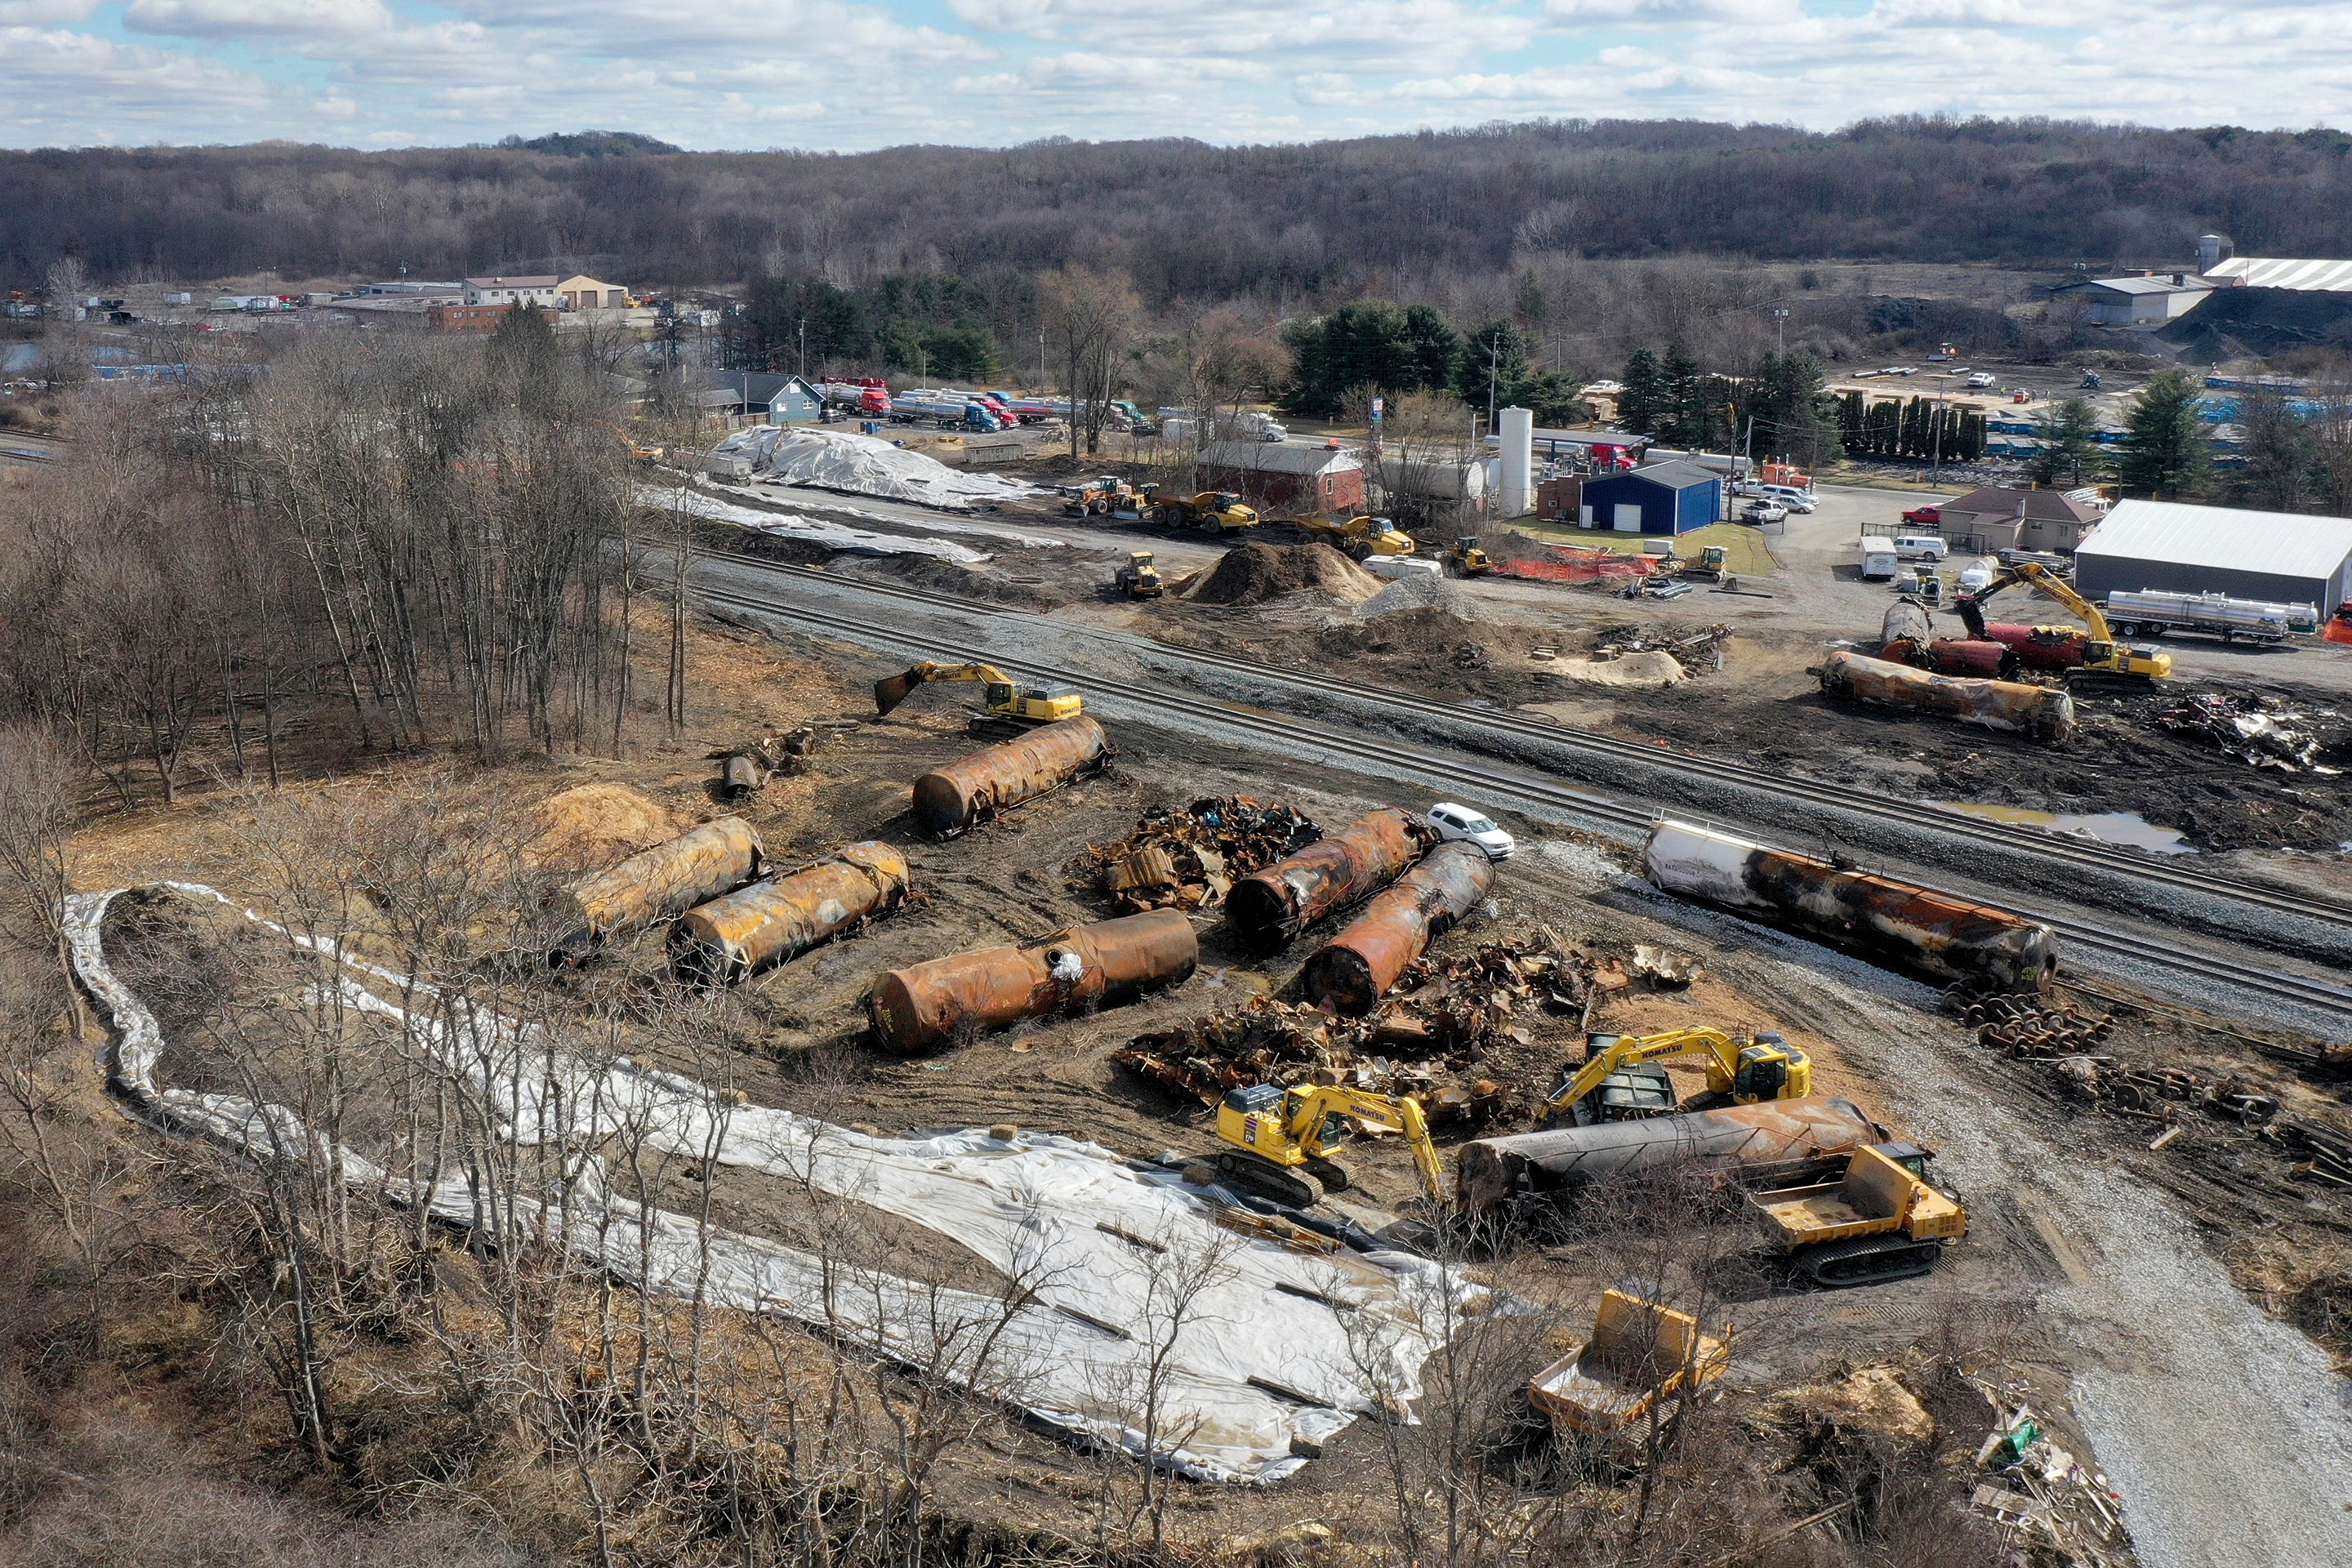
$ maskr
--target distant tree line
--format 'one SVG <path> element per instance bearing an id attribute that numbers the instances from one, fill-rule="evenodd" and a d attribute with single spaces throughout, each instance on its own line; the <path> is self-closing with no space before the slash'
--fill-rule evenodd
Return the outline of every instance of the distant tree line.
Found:
<path id="1" fill-rule="evenodd" d="M 1652 436 L 1666 446 L 1686 449 L 1735 449 L 1763 458 L 1787 459 L 1807 468 L 1841 456 L 1841 430 L 1834 400 L 1823 390 L 1821 366 L 1810 353 L 1766 353 L 1738 374 L 1706 372 L 1685 347 L 1676 342 L 1661 353 L 1643 347 L 1630 355 L 1622 372 L 1617 404 L 1617 425 L 1629 431 Z"/>
<path id="2" fill-rule="evenodd" d="M 2221 228 L 2249 253 L 2352 255 L 2345 132 L 2151 130 L 2072 122 L 1906 118 L 1866 121 L 1838 132 L 1684 121 L 1566 121 L 1297 145 L 1223 148 L 1183 140 L 1029 145 L 993 152 L 918 145 L 850 156 L 785 153 L 563 156 L 624 150 L 615 139 L 582 136 L 530 146 L 360 152 L 310 146 L 48 150 L 0 154 L 0 282 L 29 288 L 63 255 L 77 258 L 99 284 L 140 278 L 201 279 L 270 269 L 291 279 L 395 271 L 430 279 L 540 263 L 614 272 L 634 284 L 698 285 L 765 276 L 824 278 L 844 286 L 903 273 L 1125 269 L 1148 310 L 1251 297 L 1283 311 L 1332 307 L 1368 293 L 1414 297 L 1461 276 L 1516 279 L 1529 260 L 1688 255 L 2036 262 L 2177 259 L 2205 229 Z"/>
<path id="3" fill-rule="evenodd" d="M 1283 332 L 1294 362 L 1283 405 L 1293 412 L 1329 418 L 1344 414 L 1352 393 L 1366 388 L 1387 395 L 1425 391 L 1446 391 L 1481 411 L 1517 405 L 1529 407 L 1539 424 L 1563 424 L 1579 417 L 1578 386 L 1556 374 L 1538 373 L 1530 365 L 1528 339 L 1509 321 L 1492 320 L 1467 335 L 1458 332 L 1433 306 L 1374 300 L 1349 304 L 1326 316 L 1297 319 Z"/>
<path id="4" fill-rule="evenodd" d="M 866 366 L 953 381 L 989 380 L 1002 375 L 1007 362 L 999 333 L 1035 319 L 1037 307 L 1034 279 L 1003 273 L 981 281 L 952 274 L 892 274 L 846 289 L 813 277 L 764 277 L 752 281 L 743 310 L 730 319 L 723 347 L 729 368 L 812 374 L 831 366 Z"/>

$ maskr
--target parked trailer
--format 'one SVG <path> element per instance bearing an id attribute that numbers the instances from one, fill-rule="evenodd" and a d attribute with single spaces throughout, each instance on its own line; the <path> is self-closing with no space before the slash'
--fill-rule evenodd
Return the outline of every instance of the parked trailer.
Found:
<path id="1" fill-rule="evenodd" d="M 2169 631 L 2189 631 L 2216 636 L 2225 642 L 2242 641 L 2275 645 L 2292 637 L 2317 635 L 2321 616 L 2316 605 L 2236 599 L 2221 594 L 2188 594 L 2147 591 L 2110 593 L 2105 606 L 2112 630 L 2118 637 L 2157 637 Z"/>
<path id="2" fill-rule="evenodd" d="M 1698 826 L 1662 819 L 1654 828 L 1645 853 L 1645 869 L 1653 884 L 1666 891 L 1737 912 L 1767 916 L 1810 937 L 1855 950 L 1872 960 L 1948 981 L 1965 980 L 2010 988 L 2030 988 L 2059 965 L 2055 939 L 2048 928 L 2009 913 L 1927 889 L 1756 844 Z"/>

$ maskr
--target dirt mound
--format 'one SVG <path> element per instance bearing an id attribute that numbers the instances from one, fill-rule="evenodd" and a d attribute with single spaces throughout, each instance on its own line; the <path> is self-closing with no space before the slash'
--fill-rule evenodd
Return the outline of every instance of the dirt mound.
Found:
<path id="1" fill-rule="evenodd" d="M 532 812 L 538 828 L 528 855 L 535 865 L 554 869 L 588 869 L 604 867 L 677 836 L 690 826 L 673 812 L 634 789 L 615 784 L 590 784 L 565 790 L 541 802 Z"/>
<path id="2" fill-rule="evenodd" d="M 928 556 L 907 555 L 840 561 L 830 568 L 844 577 L 867 576 L 925 588 L 965 598 L 1039 609 L 1056 608 L 1067 603 L 1067 596 L 1000 574 Z"/>
<path id="3" fill-rule="evenodd" d="M 1320 542 L 1287 546 L 1252 542 L 1226 552 L 1216 568 L 1186 592 L 1184 597 L 1211 605 L 1256 605 L 1297 592 L 1313 591 L 1352 605 L 1381 592 L 1382 584 L 1335 550 Z"/>
<path id="4" fill-rule="evenodd" d="M 1649 650 L 1611 658 L 1575 658 L 1558 660 L 1549 666 L 1550 670 L 1579 683 L 1601 686 L 1662 688 L 1676 685 L 1688 678 L 1681 665 L 1671 654 L 1662 650 Z"/>
<path id="5" fill-rule="evenodd" d="M 2242 355 L 2267 356 L 2303 346 L 2352 346 L 2352 295 L 2276 289 L 2242 288 L 2216 290 L 2184 316 L 2157 331 L 2157 338 L 2181 347 L 2183 360 L 2214 363 Z"/>

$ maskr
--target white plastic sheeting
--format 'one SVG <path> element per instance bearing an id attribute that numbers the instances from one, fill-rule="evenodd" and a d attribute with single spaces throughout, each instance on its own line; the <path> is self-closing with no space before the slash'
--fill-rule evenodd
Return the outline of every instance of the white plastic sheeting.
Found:
<path id="1" fill-rule="evenodd" d="M 998 476 L 963 472 L 881 437 L 835 430 L 761 426 L 733 433 L 718 442 L 711 455 L 750 458 L 755 473 L 769 482 L 796 485 L 966 510 L 979 503 L 1024 498 L 1037 493 L 1034 486 Z"/>
<path id="2" fill-rule="evenodd" d="M 730 1105 L 694 1080 L 619 1061 L 604 1068 L 552 1051 L 536 1031 L 493 1019 L 445 1052 L 434 1020 L 406 1016 L 381 993 L 399 994 L 404 978 L 344 956 L 346 998 L 359 1009 L 403 1023 L 470 1080 L 518 1144 L 565 1138 L 576 1146 L 628 1128 L 664 1151 L 776 1175 L 918 1223 L 965 1246 L 1025 1292 L 1020 1305 L 843 1266 L 756 1237 L 723 1230 L 699 1235 L 689 1219 L 607 1194 L 593 1159 L 568 1188 L 503 1218 L 506 1228 L 546 1228 L 579 1255 L 624 1279 L 644 1275 L 650 1289 L 808 1321 L 916 1366 L 941 1366 L 976 1391 L 1022 1406 L 1043 1421 L 1143 1455 L 1144 1437 L 1133 1426 L 1160 1341 L 1173 1343 L 1160 1377 L 1161 1463 L 1203 1479 L 1266 1483 L 1285 1478 L 1360 1412 L 1392 1413 L 1419 1394 L 1418 1373 L 1452 1313 L 1486 1306 L 1485 1293 L 1411 1254 L 1307 1256 L 1219 1227 L 1209 1201 L 1163 1173 L 1137 1170 L 1095 1144 L 1036 1133 L 1003 1142 L 976 1130 L 908 1140 L 869 1137 L 772 1107 Z M 110 969 L 100 937 L 104 913 L 118 892 L 71 895 L 67 910 L 76 971 L 113 1019 L 116 1084 L 163 1122 L 258 1152 L 300 1149 L 338 1163 L 345 1181 L 418 1204 L 456 1226 L 499 1224 L 463 1176 L 415 1186 L 348 1149 L 328 1149 L 285 1108 L 158 1085 L 153 1074 L 163 1042 L 155 1017 Z M 182 897 L 228 901 L 201 885 L 171 883 Z M 1205 1283 L 1189 1290 L 1177 1277 L 1189 1268 Z"/>
<path id="3" fill-rule="evenodd" d="M 722 500 L 698 491 L 642 487 L 637 495 L 639 504 L 655 510 L 683 510 L 695 515 L 846 552 L 883 555 L 926 555 L 966 566 L 991 560 L 990 554 L 940 538 L 878 533 L 829 520 L 763 510 Z"/>

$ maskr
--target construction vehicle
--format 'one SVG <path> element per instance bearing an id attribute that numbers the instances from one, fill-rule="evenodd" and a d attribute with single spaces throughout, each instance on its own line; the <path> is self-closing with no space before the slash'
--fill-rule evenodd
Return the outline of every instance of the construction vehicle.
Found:
<path id="1" fill-rule="evenodd" d="M 1147 515 L 1159 525 L 1212 529 L 1223 534 L 1238 533 L 1259 526 L 1259 514 L 1232 492 L 1204 491 L 1189 496 L 1162 494 L 1157 486 L 1146 485 L 1139 496 L 1139 509 L 1149 507 Z"/>
<path id="2" fill-rule="evenodd" d="M 1727 1342 L 1702 1334 L 1694 1315 L 1667 1308 L 1621 1288 L 1603 1291 L 1591 1337 L 1534 1375 L 1528 1386 L 1528 1402 L 1548 1416 L 1561 1435 L 1607 1439 L 1626 1432 L 1666 1400 L 1681 1403 L 1723 1374 L 1728 1364 Z"/>
<path id="3" fill-rule="evenodd" d="M 1934 1268 L 1945 1246 L 1967 1235 L 1967 1215 L 1959 1204 L 1930 1184 L 1926 1177 L 1928 1152 L 1908 1143 L 1880 1143 L 1856 1149 L 1842 1179 L 1813 1185 L 1748 1193 L 1747 1201 L 1765 1221 L 1780 1249 L 1802 1274 L 1825 1286 L 1879 1282 L 1926 1274 Z"/>
<path id="4" fill-rule="evenodd" d="M 1665 1058 L 1694 1053 L 1705 1053 L 1709 1093 L 1739 1104 L 1802 1098 L 1811 1090 L 1810 1058 L 1773 1032 L 1737 1037 L 1709 1027 L 1696 1027 L 1644 1036 L 1596 1033 L 1587 1036 L 1586 1062 L 1551 1091 L 1544 1107 L 1548 1122 L 1562 1121 L 1585 1125 L 1671 1114 L 1679 1109 L 1669 1074 L 1655 1064 Z"/>
<path id="5" fill-rule="evenodd" d="M 1686 578 L 1696 577 L 1722 583 L 1727 574 L 1727 547 L 1721 545 L 1705 545 L 1696 563 L 1685 562 L 1679 574 Z"/>
<path id="6" fill-rule="evenodd" d="M 1444 552 L 1443 564 L 1449 574 L 1464 577 L 1473 577 L 1491 574 L 1495 568 L 1491 558 L 1478 544 L 1475 536 L 1465 536 L 1457 539 L 1454 544 Z"/>
<path id="7" fill-rule="evenodd" d="M 1101 476 L 1062 489 L 1064 514 L 1074 516 L 1107 516 L 1125 506 L 1133 507 L 1137 494 L 1125 480 L 1114 476 Z"/>
<path id="8" fill-rule="evenodd" d="M 875 689 L 878 717 L 891 713 L 918 687 L 928 683 L 984 682 L 983 705 L 986 718 L 1016 721 L 1024 725 L 1047 723 L 1079 716 L 1083 710 L 1082 699 L 1073 688 L 1059 684 L 1040 688 L 1025 687 L 992 665 L 978 662 L 953 664 L 923 661 L 897 676 L 877 682 Z"/>
<path id="9" fill-rule="evenodd" d="M 1231 1089 L 1218 1106 L 1217 1128 L 1225 1146 L 1212 1163 L 1221 1175 L 1276 1202 L 1303 1209 L 1321 1201 L 1328 1191 L 1342 1190 L 1349 1184 L 1346 1172 L 1330 1158 L 1344 1145 L 1350 1118 L 1395 1130 L 1404 1135 L 1430 1203 L 1442 1206 L 1446 1200 L 1442 1169 L 1419 1105 L 1412 1100 L 1328 1086 L 1256 1084 Z"/>
<path id="10" fill-rule="evenodd" d="M 1121 596 L 1131 599 L 1152 598 L 1163 595 L 1164 587 L 1151 552 L 1132 552 L 1126 562 L 1115 570 L 1113 581 L 1114 588 Z"/>
<path id="11" fill-rule="evenodd" d="M 1376 556 L 1398 557 L 1412 556 L 1417 548 L 1413 540 L 1387 518 L 1360 515 L 1343 518 L 1326 514 L 1314 514 L 1297 519 L 1295 525 L 1307 532 L 1323 535 L 1358 562 Z"/>
<path id="12" fill-rule="evenodd" d="M 1991 637 L 1981 608 L 1985 603 L 2011 584 L 2025 581 L 2081 619 L 2089 635 L 2080 642 L 2080 660 L 2067 673 L 2144 680 L 2168 679 L 2173 665 L 2169 654 L 2151 647 L 2118 647 L 2103 610 L 2044 564 L 2029 560 L 2004 566 L 1980 590 L 1958 595 L 1953 604 L 1972 639 L 2003 641 L 2018 647 L 2013 637 Z M 2030 627 L 2027 637 L 2071 644 L 2075 635 L 2070 627 Z"/>

